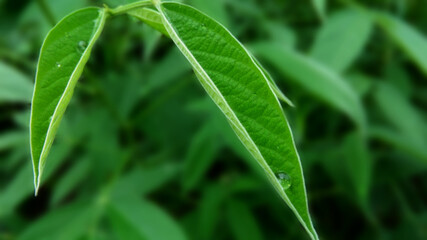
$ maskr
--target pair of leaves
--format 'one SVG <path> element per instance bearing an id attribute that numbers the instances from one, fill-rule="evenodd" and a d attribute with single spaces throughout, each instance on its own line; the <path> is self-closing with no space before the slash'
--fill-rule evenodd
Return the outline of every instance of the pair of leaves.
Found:
<path id="1" fill-rule="evenodd" d="M 318 239 L 308 212 L 306 193 L 301 165 L 289 125 L 277 98 L 286 99 L 262 67 L 240 43 L 232 36 L 230 32 L 217 22 L 191 7 L 177 3 L 162 3 L 154 1 L 159 14 L 152 10 L 139 10 L 135 7 L 128 9 L 130 13 L 160 31 L 168 34 L 192 66 L 200 82 L 212 99 L 225 115 L 238 137 L 264 170 L 275 189 L 296 215 L 312 239 Z M 54 27 L 48 35 L 42 47 L 37 73 L 32 109 L 30 133 L 36 191 L 40 184 L 40 180 L 47 156 L 62 117 L 71 98 L 74 88 L 93 47 L 102 30 L 107 17 L 107 11 L 96 8 L 87 8 L 71 14 Z M 121 12 L 127 6 L 122 6 L 119 11 L 109 10 L 112 14 Z M 159 22 L 159 15 L 163 21 L 161 26 Z"/>

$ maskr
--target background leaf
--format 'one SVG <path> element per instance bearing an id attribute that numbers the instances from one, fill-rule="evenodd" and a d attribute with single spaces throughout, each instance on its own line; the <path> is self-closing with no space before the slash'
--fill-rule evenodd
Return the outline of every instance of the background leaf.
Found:
<path id="1" fill-rule="evenodd" d="M 343 112 L 347 115 L 361 128 L 365 128 L 366 124 L 365 115 L 360 100 L 357 95 L 347 82 L 342 79 L 338 74 L 319 63 L 292 50 L 287 49 L 276 44 L 258 43 L 250 46 L 257 56 L 258 55 L 273 65 L 288 79 L 294 81 L 313 95 L 317 97 Z"/>
<path id="2" fill-rule="evenodd" d="M 112 226 L 117 229 L 118 237 L 125 239 L 144 239 L 151 240 L 160 239 L 183 240 L 187 238 L 179 227 L 164 211 L 148 201 L 143 201 L 136 199 L 131 198 L 127 199 L 123 199 L 117 202 L 114 202 L 108 210 Z"/>
<path id="3" fill-rule="evenodd" d="M 257 224 L 257 221 L 252 214 L 250 209 L 243 203 L 239 202 L 230 202 L 228 206 L 227 213 L 228 221 L 230 221 L 231 230 L 237 240 L 245 240 L 243 239 L 258 240 L 263 239 L 261 232 Z"/>
<path id="4" fill-rule="evenodd" d="M 374 14 L 377 22 L 382 29 L 389 35 L 391 39 L 395 41 L 398 46 L 403 50 L 420 69 L 426 76 L 427 72 L 427 41 L 426 37 L 414 28 L 403 21 L 387 13 L 375 12 Z"/>
<path id="5" fill-rule="evenodd" d="M 311 57 L 321 62 L 336 72 L 341 73 L 348 69 L 359 55 L 364 48 L 370 36 L 373 25 L 371 20 L 364 12 L 353 9 L 346 9 L 332 15 L 327 19 L 318 32 L 315 40 L 310 52 Z"/>
<path id="6" fill-rule="evenodd" d="M 23 74 L 2 62 L 0 62 L 0 103 L 5 102 L 22 102 L 26 103 L 31 101 L 31 94 L 33 87 L 30 80 Z"/>

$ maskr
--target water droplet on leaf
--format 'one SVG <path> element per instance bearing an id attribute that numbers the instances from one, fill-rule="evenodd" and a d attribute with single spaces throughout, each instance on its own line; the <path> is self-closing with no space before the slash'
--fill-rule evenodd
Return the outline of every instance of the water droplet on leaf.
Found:
<path id="1" fill-rule="evenodd" d="M 291 185 L 291 179 L 289 175 L 284 172 L 279 172 L 275 174 L 277 179 L 278 179 L 280 183 L 284 190 L 288 189 Z"/>
<path id="2" fill-rule="evenodd" d="M 61 66 L 61 65 L 58 61 L 56 64 L 57 69 L 58 68 L 62 67 Z"/>
<path id="3" fill-rule="evenodd" d="M 87 46 L 87 43 L 84 41 L 79 41 L 77 46 L 77 50 L 79 53 L 83 53 L 85 50 Z"/>

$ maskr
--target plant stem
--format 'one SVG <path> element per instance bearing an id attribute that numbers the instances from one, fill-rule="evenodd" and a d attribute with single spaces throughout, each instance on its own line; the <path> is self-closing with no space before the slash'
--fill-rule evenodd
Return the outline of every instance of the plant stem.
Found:
<path id="1" fill-rule="evenodd" d="M 45 0 L 37 0 L 37 2 L 42 11 L 44 15 L 52 26 L 54 26 L 56 23 L 55 17 L 54 16 L 48 5 L 46 4 Z"/>
<path id="2" fill-rule="evenodd" d="M 142 1 L 128 4 L 126 5 L 120 6 L 114 9 L 109 9 L 109 12 L 113 15 L 117 15 L 125 13 L 136 8 L 146 7 L 148 6 L 152 6 L 152 5 L 151 1 L 145 0 L 147 1 Z"/>

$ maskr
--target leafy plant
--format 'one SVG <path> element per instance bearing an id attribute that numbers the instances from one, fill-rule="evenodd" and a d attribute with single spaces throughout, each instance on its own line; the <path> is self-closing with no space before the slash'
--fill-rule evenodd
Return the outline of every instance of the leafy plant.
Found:
<path id="1" fill-rule="evenodd" d="M 143 1 L 121 6 L 115 9 L 103 8 L 87 8 L 79 10 L 65 17 L 49 32 L 43 44 L 38 64 L 31 112 L 30 129 L 31 151 L 33 163 L 35 189 L 37 194 L 50 149 L 62 118 L 93 47 L 109 18 L 121 14 L 128 14 L 137 18 L 171 39 L 191 65 L 202 86 L 214 102 L 224 114 L 239 139 L 261 166 L 272 185 L 295 214 L 312 239 L 318 239 L 309 214 L 304 180 L 300 161 L 289 124 L 285 116 L 278 99 L 290 102 L 259 63 L 233 35 L 219 23 L 196 9 L 182 3 L 153 1 Z M 337 107 L 348 113 L 358 124 L 363 125 L 363 115 L 357 99 L 351 92 L 343 92 L 342 99 L 331 99 L 332 104 L 337 103 Z M 130 221 L 139 221 L 130 208 L 131 204 L 112 205 L 111 212 L 114 217 L 113 225 L 121 226 L 120 216 L 129 215 Z M 140 211 L 156 211 L 148 204 L 144 204 Z M 235 218 L 235 213 L 231 212 L 231 219 Z M 121 230 L 122 235 L 130 232 Z M 237 211 L 246 211 L 244 207 Z M 137 234 L 145 234 L 128 230 Z M 97 211 L 91 208 L 87 211 Z M 82 216 L 76 216 L 76 220 Z"/>

